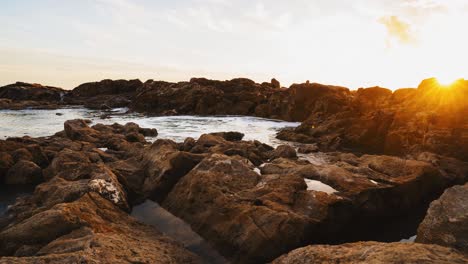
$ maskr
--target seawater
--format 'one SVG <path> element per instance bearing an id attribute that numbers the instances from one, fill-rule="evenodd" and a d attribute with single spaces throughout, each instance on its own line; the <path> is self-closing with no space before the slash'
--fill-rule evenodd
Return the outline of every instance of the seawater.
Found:
<path id="1" fill-rule="evenodd" d="M 66 120 L 75 119 L 90 119 L 94 124 L 98 123 L 109 124 L 117 123 L 124 124 L 129 122 L 133 122 L 145 128 L 156 128 L 159 134 L 157 138 L 171 139 L 177 142 L 181 142 L 188 137 L 192 137 L 196 139 L 201 135 L 207 133 L 229 131 L 237 131 L 245 134 L 244 140 L 258 140 L 264 143 L 274 146 L 284 143 L 284 142 L 275 138 L 276 133 L 282 128 L 298 126 L 300 123 L 245 116 L 155 116 L 153 117 L 135 113 L 126 113 L 127 109 L 115 109 L 110 112 L 97 111 L 81 108 L 65 108 L 67 109 L 47 110 L 38 110 L 34 109 L 20 110 L 0 110 L 0 138 L 28 136 L 35 137 L 49 136 L 63 130 L 63 124 Z"/>

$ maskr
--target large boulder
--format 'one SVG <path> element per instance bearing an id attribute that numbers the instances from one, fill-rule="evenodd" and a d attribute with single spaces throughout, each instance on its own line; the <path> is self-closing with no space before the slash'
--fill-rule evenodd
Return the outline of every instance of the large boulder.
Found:
<path id="1" fill-rule="evenodd" d="M 203 159 L 203 155 L 189 153 L 187 152 L 179 151 L 177 144 L 175 142 L 168 140 L 156 140 L 145 152 L 143 156 L 142 165 L 144 169 L 143 179 L 139 188 L 142 192 L 145 198 L 149 197 L 159 202 L 163 200 L 172 189 L 175 184 Z"/>
<path id="2" fill-rule="evenodd" d="M 151 227 L 141 224 L 127 214 L 121 211 L 109 201 L 96 194 L 91 192 L 72 202 L 58 204 L 49 209 L 36 214 L 23 221 L 11 225 L 0 232 L 0 254 L 18 257 L 3 257 L 1 262 L 12 263 L 52 263 L 85 262 L 97 263 L 110 262 L 120 262 L 124 259 L 129 262 L 150 263 L 158 262 L 171 263 L 201 263 L 201 259 L 178 244 Z"/>
<path id="3" fill-rule="evenodd" d="M 275 150 L 271 152 L 271 159 L 282 158 L 297 158 L 297 154 L 295 148 L 289 145 L 279 145 Z"/>
<path id="4" fill-rule="evenodd" d="M 351 243 L 339 245 L 312 245 L 294 250 L 289 253 L 282 256 L 272 262 L 274 264 L 301 264 L 324 263 L 354 263 L 358 264 L 371 263 L 409 263 L 436 263 L 445 264 L 466 263 L 468 258 L 455 250 L 435 245 L 426 245 L 414 243 L 390 243 L 368 242 L 360 242 L 358 243 Z"/>
<path id="5" fill-rule="evenodd" d="M 321 193 L 309 192 L 303 178 L 292 175 L 273 175 L 261 176 L 254 171 L 254 166 L 247 160 L 238 156 L 230 157 L 220 154 L 214 154 L 206 158 L 179 181 L 164 201 L 162 205 L 174 214 L 188 222 L 195 231 L 207 239 L 223 254 L 236 262 L 249 262 L 256 263 L 269 261 L 280 254 L 314 239 L 318 239 L 324 233 L 320 233 L 320 223 L 329 227 L 328 231 L 332 232 L 331 224 L 324 222 L 341 202 L 340 198 Z"/>
<path id="6" fill-rule="evenodd" d="M 432 202 L 423 221 L 419 226 L 416 241 L 421 243 L 436 244 L 454 248 L 468 254 L 468 184 L 461 186 L 455 186 L 446 190 L 438 200 Z"/>
<path id="7" fill-rule="evenodd" d="M 263 164 L 260 169 L 263 177 L 271 174 L 294 175 L 305 179 L 310 189 L 320 191 L 330 192 L 348 202 L 347 207 L 343 207 L 341 213 L 344 215 L 336 215 L 336 219 L 348 219 L 344 226 L 339 227 L 341 241 L 366 240 L 394 240 L 400 237 L 411 236 L 424 216 L 425 210 L 430 202 L 438 197 L 443 191 L 454 179 L 463 175 L 463 171 L 456 173 L 449 167 L 445 170 L 427 162 L 415 160 L 407 160 L 390 156 L 366 155 L 359 157 L 350 153 L 329 153 L 324 156 L 324 162 L 313 164 L 300 160 L 296 161 L 282 158 Z"/>

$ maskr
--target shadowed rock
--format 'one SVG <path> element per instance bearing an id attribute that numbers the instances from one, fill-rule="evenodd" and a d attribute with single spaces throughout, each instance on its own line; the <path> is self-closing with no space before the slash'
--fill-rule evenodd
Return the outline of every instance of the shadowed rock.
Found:
<path id="1" fill-rule="evenodd" d="M 425 218 L 419 226 L 416 241 L 421 243 L 432 244 L 436 244 L 454 248 L 468 254 L 468 184 L 461 186 L 455 186 L 446 190 L 442 196 L 431 204 Z"/>

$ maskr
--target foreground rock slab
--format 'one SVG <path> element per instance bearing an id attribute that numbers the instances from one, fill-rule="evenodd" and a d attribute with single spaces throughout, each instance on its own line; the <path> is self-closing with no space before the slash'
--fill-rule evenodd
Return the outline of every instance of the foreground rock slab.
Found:
<path id="1" fill-rule="evenodd" d="M 4 229 L 0 234 L 1 253 L 10 255 L 14 252 L 15 257 L 0 257 L 0 263 L 157 263 L 202 263 L 201 259 L 170 239 L 161 234 L 153 228 L 139 223 L 106 199 L 102 198 L 99 194 L 90 192 L 74 202 L 57 204 L 50 209 L 37 214 L 19 223 Z"/>
<path id="2" fill-rule="evenodd" d="M 302 264 L 325 263 L 361 263 L 359 264 L 370 263 L 394 264 L 409 263 L 458 264 L 467 263 L 468 257 L 455 250 L 437 245 L 428 245 L 413 243 L 389 243 L 367 242 L 360 242 L 358 243 L 352 243 L 333 246 L 329 245 L 315 245 L 297 249 L 280 257 L 272 262 L 274 264 Z"/>

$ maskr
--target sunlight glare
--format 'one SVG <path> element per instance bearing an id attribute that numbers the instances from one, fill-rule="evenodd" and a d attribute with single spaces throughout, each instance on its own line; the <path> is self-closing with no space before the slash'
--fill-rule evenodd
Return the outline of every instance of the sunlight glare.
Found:
<path id="1" fill-rule="evenodd" d="M 456 83 L 459 79 L 460 78 L 455 78 L 448 75 L 441 75 L 443 76 L 438 76 L 436 79 L 440 86 L 443 87 L 447 88 L 451 86 Z"/>

